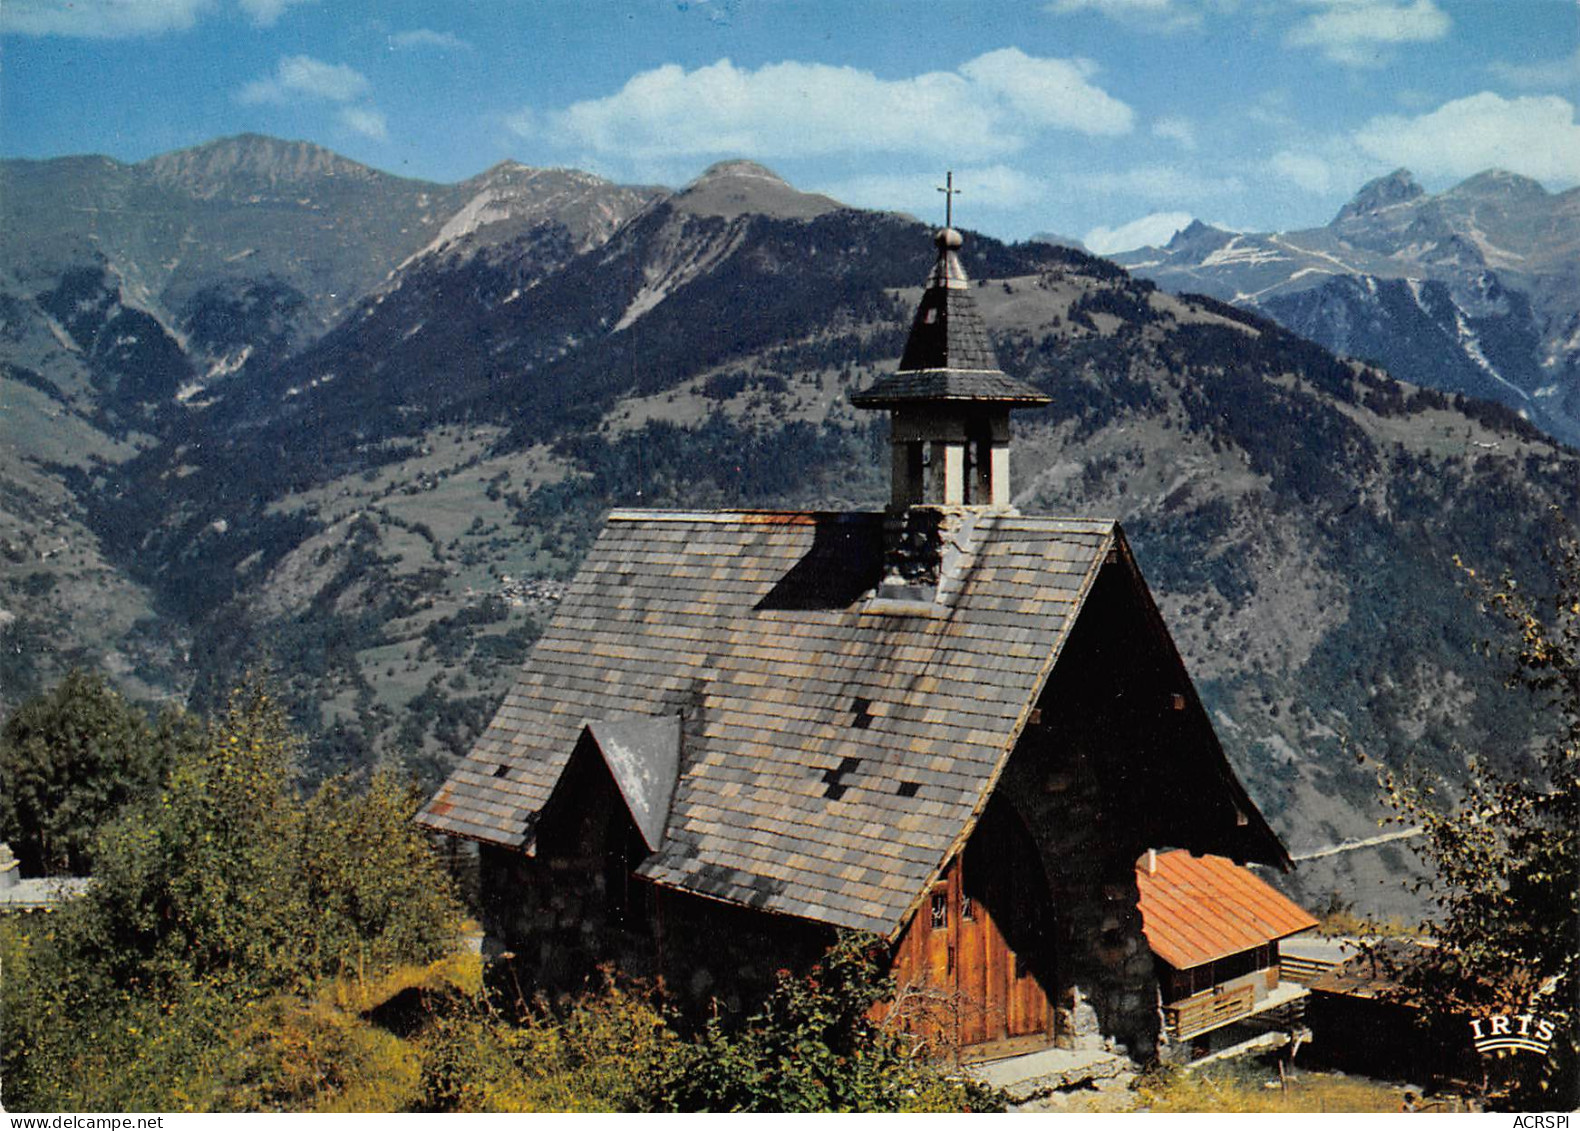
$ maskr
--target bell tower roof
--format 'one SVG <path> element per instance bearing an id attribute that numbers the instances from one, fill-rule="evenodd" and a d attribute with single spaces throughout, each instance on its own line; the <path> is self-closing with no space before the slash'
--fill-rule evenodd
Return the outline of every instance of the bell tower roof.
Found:
<path id="1" fill-rule="evenodd" d="M 933 236 L 939 255 L 929 276 L 897 371 L 850 397 L 856 407 L 879 409 L 929 402 L 973 402 L 1031 408 L 1048 403 L 1050 398 L 1036 388 L 1001 371 L 957 253 L 964 239 L 953 227 L 944 227 Z"/>

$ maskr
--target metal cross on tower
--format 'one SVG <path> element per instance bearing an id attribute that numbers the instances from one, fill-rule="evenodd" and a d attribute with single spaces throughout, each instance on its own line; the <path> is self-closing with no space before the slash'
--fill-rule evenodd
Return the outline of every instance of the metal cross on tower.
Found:
<path id="1" fill-rule="evenodd" d="M 946 186 L 937 186 L 937 191 L 946 194 L 946 228 L 952 228 L 952 197 L 963 191 L 953 187 L 952 176 L 952 171 L 947 171 L 946 176 Z"/>

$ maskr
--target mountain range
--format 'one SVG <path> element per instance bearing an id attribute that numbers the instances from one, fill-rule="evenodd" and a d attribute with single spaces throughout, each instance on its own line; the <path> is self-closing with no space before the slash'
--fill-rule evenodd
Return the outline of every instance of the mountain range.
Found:
<path id="1" fill-rule="evenodd" d="M 507 163 L 457 187 L 399 180 L 298 143 L 244 136 L 127 167 L 97 157 L 0 165 L 0 404 L 0 697 L 7 708 L 75 662 L 107 670 L 134 695 L 212 705 L 248 667 L 272 670 L 310 739 L 308 772 L 317 776 L 399 758 L 428 781 L 441 776 L 487 720 L 610 506 L 878 508 L 886 496 L 885 422 L 851 408 L 847 394 L 895 366 L 932 252 L 928 230 L 905 216 L 848 209 L 745 161 L 719 164 L 677 193 Z M 1017 423 L 1014 477 L 1022 510 L 1119 517 L 1243 779 L 1296 853 L 1372 832 L 1379 814 L 1373 767 L 1357 765 L 1356 752 L 1455 781 L 1471 749 L 1516 766 L 1537 716 L 1503 682 L 1453 555 L 1487 570 L 1515 569 L 1539 590 L 1541 551 L 1580 509 L 1580 456 L 1503 405 L 1396 380 L 1374 364 L 1341 359 L 1265 317 L 1203 294 L 1184 298 L 1073 248 L 970 236 L 961 255 L 1004 368 L 1053 398 Z M 1368 908 L 1398 910 L 1405 854 L 1391 845 L 1316 861 L 1299 876 L 1308 896 L 1336 891 Z"/>
<path id="2" fill-rule="evenodd" d="M 1341 355 L 1368 359 L 1402 380 L 1502 402 L 1567 444 L 1580 445 L 1580 188 L 1552 195 L 1534 180 L 1491 169 L 1436 195 L 1426 193 L 1404 169 L 1366 184 L 1325 227 L 1282 233 L 1235 233 L 1194 222 L 1161 248 L 1146 248 L 1115 257 L 1127 269 L 1173 290 L 1201 292 L 1268 315 L 1283 325 Z"/>

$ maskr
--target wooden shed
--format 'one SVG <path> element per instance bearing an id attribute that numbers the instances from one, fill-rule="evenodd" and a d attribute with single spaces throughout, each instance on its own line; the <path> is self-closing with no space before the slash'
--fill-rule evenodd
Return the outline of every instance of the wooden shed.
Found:
<path id="1" fill-rule="evenodd" d="M 842 928 L 873 932 L 891 946 L 902 1023 L 981 1056 L 1045 1045 L 1116 1048 L 1149 1057 L 1157 1036 L 1156 988 L 1138 906 L 1134 859 L 1150 845 L 1171 845 L 1287 867 L 1287 855 L 1232 772 L 1118 524 L 1108 520 L 1020 515 L 1009 503 L 1008 412 L 1048 398 L 998 370 L 957 258 L 959 235 L 946 229 L 901 368 L 853 400 L 892 412 L 895 478 L 891 507 L 874 513 L 615 511 L 489 728 L 418 818 L 430 830 L 478 841 L 487 931 L 539 987 L 574 987 L 603 963 L 660 979 L 677 1000 L 748 1009 L 778 969 L 805 968 Z"/>
<path id="2" fill-rule="evenodd" d="M 1163 853 L 1149 852 L 1135 866 L 1146 938 L 1155 958 L 1167 1038 L 1181 1042 L 1191 1041 L 1304 996 L 1302 987 L 1281 982 L 1279 941 L 1316 927 L 1316 919 L 1248 870 L 1220 856 L 1194 856 L 1185 850 Z"/>
<path id="3" fill-rule="evenodd" d="M 1426 944 L 1406 939 L 1380 939 L 1365 944 L 1362 952 L 1314 978 L 1309 984 L 1310 998 L 1305 1016 L 1313 1037 L 1310 1056 L 1313 1062 L 1342 1070 L 1406 1078 L 1428 1087 L 1446 1081 L 1473 1082 L 1482 1080 L 1482 1065 L 1471 1039 L 1469 1023 L 1441 1018 L 1426 1024 L 1414 998 L 1398 979 L 1398 972 L 1420 961 Z"/>

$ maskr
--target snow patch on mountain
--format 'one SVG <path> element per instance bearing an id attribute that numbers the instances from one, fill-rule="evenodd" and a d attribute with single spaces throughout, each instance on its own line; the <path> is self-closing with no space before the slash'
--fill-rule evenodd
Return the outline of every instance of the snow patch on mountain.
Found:
<path id="1" fill-rule="evenodd" d="M 1455 302 L 1452 306 L 1457 340 L 1462 353 L 1489 377 L 1514 393 L 1523 401 L 1530 401 L 1530 394 L 1502 376 L 1484 352 L 1479 337 L 1468 322 L 1464 311 Z M 1405 282 L 1417 306 L 1431 318 L 1433 313 L 1422 302 L 1422 280 L 1408 277 Z"/>
<path id="2" fill-rule="evenodd" d="M 1229 243 L 1205 256 L 1200 265 L 1204 267 L 1235 266 L 1247 266 L 1286 261 L 1288 257 L 1259 244 L 1247 244 L 1242 236 L 1235 236 Z"/>

